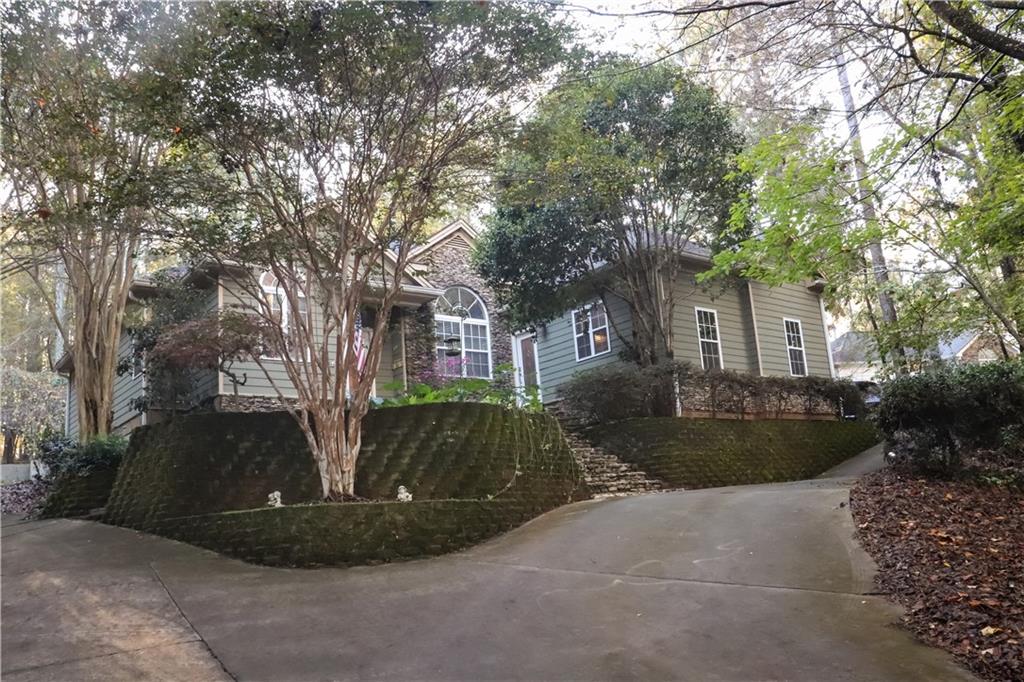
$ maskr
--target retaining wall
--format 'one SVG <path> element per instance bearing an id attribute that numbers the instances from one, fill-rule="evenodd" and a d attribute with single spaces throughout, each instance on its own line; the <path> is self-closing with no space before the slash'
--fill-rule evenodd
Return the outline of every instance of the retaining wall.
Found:
<path id="1" fill-rule="evenodd" d="M 877 443 L 880 439 L 872 423 L 861 421 L 797 421 L 775 420 L 752 421 L 678 418 L 668 417 L 629 419 L 592 428 L 587 431 L 587 438 L 625 461 L 635 464 L 648 474 L 674 487 L 697 488 L 798 480 L 814 477 Z"/>

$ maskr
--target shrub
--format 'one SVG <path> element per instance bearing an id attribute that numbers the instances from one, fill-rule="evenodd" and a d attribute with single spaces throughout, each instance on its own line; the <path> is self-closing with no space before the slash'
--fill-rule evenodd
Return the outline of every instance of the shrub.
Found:
<path id="1" fill-rule="evenodd" d="M 683 361 L 647 367 L 626 363 L 616 363 L 578 374 L 563 387 L 560 394 L 567 413 L 585 422 L 596 423 L 640 417 L 669 416 L 673 414 L 677 397 L 683 408 L 719 414 L 756 415 L 779 418 L 785 413 L 797 412 L 807 414 L 832 413 L 841 417 L 863 417 L 866 411 L 860 391 L 850 382 L 818 377 L 762 377 L 747 373 L 724 370 L 700 370 Z"/>
<path id="2" fill-rule="evenodd" d="M 978 365 L 942 365 L 914 375 L 895 378 L 884 385 L 877 418 L 879 427 L 900 459 L 907 461 L 922 471 L 944 475 L 954 474 L 961 468 L 964 455 L 986 450 L 995 451 L 1024 461 L 1024 362 L 1016 360 Z"/>
<path id="3" fill-rule="evenodd" d="M 481 378 L 463 377 L 446 377 L 434 372 L 421 376 L 421 380 L 393 398 L 383 399 L 375 403 L 375 407 L 399 407 L 403 406 L 452 402 L 476 402 L 497 405 L 511 409 L 520 408 L 530 412 L 540 412 L 542 408 L 536 389 L 523 391 L 515 387 L 512 374 L 514 370 L 511 364 L 502 364 L 494 367 L 494 378 L 490 380 Z M 384 387 L 389 390 L 400 391 L 403 387 L 402 382 L 393 382 Z"/>
<path id="4" fill-rule="evenodd" d="M 47 466 L 49 479 L 56 479 L 66 476 L 81 476 L 96 470 L 117 469 L 127 448 L 127 438 L 115 435 L 108 435 L 95 438 L 82 444 L 63 436 L 55 436 L 41 442 L 39 449 L 39 458 Z"/>
<path id="5" fill-rule="evenodd" d="M 586 422 L 605 422 L 645 416 L 664 416 L 665 406 L 659 403 L 665 396 L 674 394 L 675 373 L 684 384 L 691 374 L 691 366 L 686 363 L 668 363 L 646 367 L 630 363 L 615 363 L 600 368 L 577 374 L 559 390 L 563 406 L 569 414 Z"/>

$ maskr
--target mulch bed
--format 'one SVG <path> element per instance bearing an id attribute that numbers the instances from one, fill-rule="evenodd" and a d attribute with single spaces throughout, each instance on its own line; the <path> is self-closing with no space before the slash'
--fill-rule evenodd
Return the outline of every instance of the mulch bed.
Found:
<path id="1" fill-rule="evenodd" d="M 0 486 L 0 510 L 5 514 L 12 514 L 17 515 L 28 514 L 35 511 L 44 498 L 49 488 L 49 484 L 36 479 Z"/>
<path id="2" fill-rule="evenodd" d="M 936 481 L 889 468 L 861 479 L 851 491 L 851 510 L 858 527 L 858 538 L 880 567 L 876 580 L 882 592 L 906 608 L 903 624 L 926 642 L 947 650 L 979 676 L 992 680 L 1024 680 L 1024 493 L 1020 489 L 965 481 Z"/>

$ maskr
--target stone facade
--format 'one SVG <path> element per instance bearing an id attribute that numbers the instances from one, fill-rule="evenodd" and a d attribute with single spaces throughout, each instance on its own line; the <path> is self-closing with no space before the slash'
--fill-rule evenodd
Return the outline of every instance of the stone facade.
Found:
<path id="1" fill-rule="evenodd" d="M 426 267 L 424 277 L 434 286 L 440 289 L 456 286 L 464 286 L 474 291 L 484 302 L 487 309 L 490 327 L 492 362 L 493 367 L 512 362 L 511 338 L 508 322 L 499 312 L 495 295 L 471 265 L 471 244 L 464 236 L 465 232 L 459 231 L 429 249 L 418 258 L 416 262 Z M 429 356 L 424 359 L 422 347 L 418 352 L 419 357 L 414 359 L 411 346 L 407 345 L 410 368 L 428 368 L 433 365 L 435 356 L 432 324 L 431 320 Z M 409 376 L 415 376 L 414 370 Z"/>

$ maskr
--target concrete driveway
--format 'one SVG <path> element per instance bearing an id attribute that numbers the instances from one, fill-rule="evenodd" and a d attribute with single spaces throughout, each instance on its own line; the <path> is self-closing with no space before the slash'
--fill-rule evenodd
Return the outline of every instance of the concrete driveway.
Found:
<path id="1" fill-rule="evenodd" d="M 368 568 L 308 571 L 259 568 L 167 540 L 89 522 L 57 521 L 3 524 L 3 675 L 5 680 L 325 680 L 358 679 L 443 680 L 541 679 L 822 680 L 973 680 L 940 651 L 918 644 L 892 625 L 899 612 L 872 592 L 872 563 L 854 542 L 844 479 L 827 479 L 797 483 L 657 494 L 587 502 L 565 507 L 474 550 L 431 560 Z"/>

